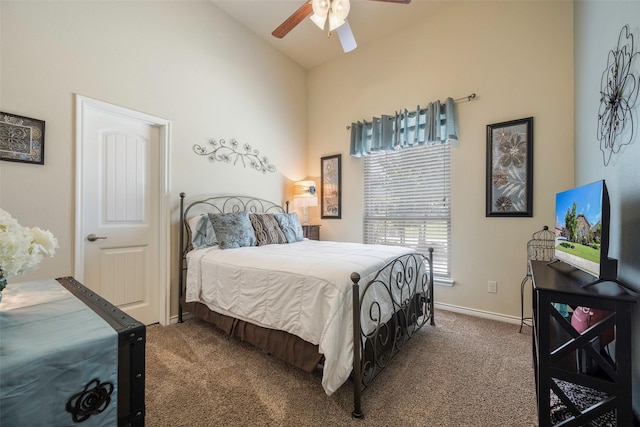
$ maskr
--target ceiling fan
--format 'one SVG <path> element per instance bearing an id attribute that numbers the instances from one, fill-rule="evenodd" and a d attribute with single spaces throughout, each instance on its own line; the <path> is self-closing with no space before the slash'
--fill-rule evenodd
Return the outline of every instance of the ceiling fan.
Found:
<path id="1" fill-rule="evenodd" d="M 329 36 L 335 30 L 341 43 L 344 52 L 349 52 L 357 47 L 357 45 L 349 24 L 346 19 L 350 9 L 350 4 L 349 0 L 308 0 L 271 33 L 274 37 L 281 38 L 285 36 L 303 20 L 311 15 L 310 19 L 323 31 L 327 26 Z M 412 0 L 369 0 L 374 1 L 393 3 L 408 4 Z"/>

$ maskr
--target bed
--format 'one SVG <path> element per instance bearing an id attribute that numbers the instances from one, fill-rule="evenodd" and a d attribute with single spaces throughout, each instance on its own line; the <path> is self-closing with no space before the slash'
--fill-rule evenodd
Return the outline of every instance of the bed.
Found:
<path id="1" fill-rule="evenodd" d="M 183 321 L 184 312 L 212 323 L 230 335 L 254 345 L 272 355 L 309 372 L 322 368 L 322 387 L 329 396 L 351 378 L 354 385 L 354 418 L 363 418 L 361 400 L 362 392 L 421 327 L 427 323 L 434 324 L 432 248 L 427 256 L 403 247 L 309 240 L 302 238 L 302 230 L 296 215 L 277 204 L 260 198 L 243 196 L 207 196 L 186 200 L 186 193 L 180 193 L 180 201 L 179 322 Z"/>

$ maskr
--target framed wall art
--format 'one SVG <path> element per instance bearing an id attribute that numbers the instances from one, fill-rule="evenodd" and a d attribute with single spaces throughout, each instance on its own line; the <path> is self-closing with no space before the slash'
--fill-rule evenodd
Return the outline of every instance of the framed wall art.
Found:
<path id="1" fill-rule="evenodd" d="M 44 121 L 12 114 L 3 112 L 0 112 L 0 160 L 40 164 L 44 164 L 44 149 L 45 123 Z"/>
<path id="2" fill-rule="evenodd" d="M 321 157 L 321 219 L 341 219 L 341 154 Z"/>
<path id="3" fill-rule="evenodd" d="M 533 117 L 487 125 L 486 170 L 486 217 L 533 217 Z"/>

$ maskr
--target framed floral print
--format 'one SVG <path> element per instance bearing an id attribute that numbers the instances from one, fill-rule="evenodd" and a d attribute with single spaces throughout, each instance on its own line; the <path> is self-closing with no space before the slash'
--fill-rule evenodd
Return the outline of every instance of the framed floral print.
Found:
<path id="1" fill-rule="evenodd" d="M 321 157 L 321 219 L 341 219 L 341 154 Z"/>
<path id="2" fill-rule="evenodd" d="M 4 112 L 0 112 L 0 160 L 29 163 L 38 164 L 40 165 L 44 164 L 44 149 L 45 121 Z"/>
<path id="3" fill-rule="evenodd" d="M 487 157 L 486 172 L 486 217 L 533 217 L 533 117 L 527 118 L 487 125 L 487 142 L 486 153 Z"/>

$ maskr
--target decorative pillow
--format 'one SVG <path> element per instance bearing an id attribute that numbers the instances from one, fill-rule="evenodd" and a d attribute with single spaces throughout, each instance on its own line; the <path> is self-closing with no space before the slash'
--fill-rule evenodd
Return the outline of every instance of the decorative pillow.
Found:
<path id="1" fill-rule="evenodd" d="M 302 241 L 304 237 L 302 227 L 300 223 L 298 218 L 297 213 L 288 213 L 290 214 L 282 213 L 276 213 L 274 215 L 280 227 L 288 242 L 289 243 L 297 242 L 298 241 Z"/>
<path id="2" fill-rule="evenodd" d="M 273 214 L 256 214 L 250 213 L 249 218 L 254 229 L 257 241 L 257 245 L 259 246 L 271 244 L 284 244 L 288 242 Z"/>
<path id="3" fill-rule="evenodd" d="M 220 249 L 225 249 L 252 246 L 256 246 L 256 236 L 247 211 L 239 212 L 215 214 L 208 214 L 216 236 Z"/>
<path id="4" fill-rule="evenodd" d="M 212 224 L 208 215 L 206 214 L 202 214 L 195 217 L 188 219 L 188 224 L 191 231 L 191 242 L 195 250 L 196 249 L 217 245 L 217 239 Z"/>

